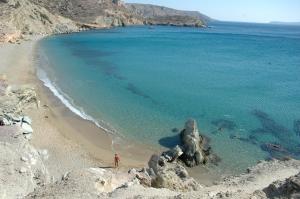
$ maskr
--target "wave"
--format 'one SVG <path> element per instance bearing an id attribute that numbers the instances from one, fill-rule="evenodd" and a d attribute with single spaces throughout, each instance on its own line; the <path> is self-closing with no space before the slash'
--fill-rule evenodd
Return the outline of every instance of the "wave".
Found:
<path id="1" fill-rule="evenodd" d="M 70 97 L 60 89 L 59 88 L 55 83 L 51 81 L 46 72 L 41 68 L 41 64 L 38 64 L 37 71 L 37 75 L 39 79 L 43 82 L 44 86 L 48 88 L 67 108 L 75 114 L 79 116 L 85 120 L 93 122 L 95 125 L 104 131 L 111 134 L 117 134 L 117 132 L 116 130 L 112 130 L 108 128 L 104 127 L 104 125 L 102 125 L 95 119 L 91 116 L 86 113 L 82 108 L 75 105 L 74 104 L 72 98 Z M 45 57 L 42 58 L 45 59 Z"/>

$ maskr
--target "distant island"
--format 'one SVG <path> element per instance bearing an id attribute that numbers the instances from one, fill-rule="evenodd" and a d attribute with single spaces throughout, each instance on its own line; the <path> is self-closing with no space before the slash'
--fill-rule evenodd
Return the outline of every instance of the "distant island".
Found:
<path id="1" fill-rule="evenodd" d="M 213 20 L 209 17 L 197 11 L 188 11 L 178 10 L 162 6 L 153 5 L 149 4 L 143 4 L 129 3 L 125 5 L 129 11 L 137 15 L 141 15 L 146 20 L 145 22 L 146 24 L 155 25 L 163 25 L 186 26 L 195 26 L 197 27 L 206 26 L 207 23 Z"/>
<path id="2" fill-rule="evenodd" d="M 268 23 L 272 24 L 285 25 L 287 25 L 300 26 L 300 22 L 286 22 L 276 21 L 272 21 Z"/>

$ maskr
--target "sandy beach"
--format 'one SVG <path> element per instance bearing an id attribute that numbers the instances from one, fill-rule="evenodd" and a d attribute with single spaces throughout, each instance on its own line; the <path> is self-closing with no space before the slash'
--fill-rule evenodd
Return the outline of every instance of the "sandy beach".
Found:
<path id="1" fill-rule="evenodd" d="M 62 174 L 68 171 L 80 168 L 95 167 L 100 167 L 109 168 L 113 166 L 113 161 L 114 153 L 120 154 L 121 160 L 120 170 L 128 170 L 128 168 L 142 168 L 146 166 L 150 156 L 154 153 L 159 151 L 159 149 L 155 149 L 150 146 L 141 145 L 107 133 L 97 127 L 94 123 L 84 120 L 72 112 L 65 106 L 50 92 L 36 76 L 36 70 L 34 64 L 34 56 L 37 43 L 43 37 L 32 37 L 29 41 L 25 41 L 20 44 L 0 44 L 0 73 L 5 75 L 10 85 L 15 86 L 25 85 L 36 88 L 40 102 L 40 107 L 37 109 L 31 109 L 26 112 L 33 120 L 34 135 L 31 144 L 37 148 L 47 150 L 49 154 L 49 158 L 47 161 L 48 168 L 50 172 L 55 178 L 59 178 Z"/>

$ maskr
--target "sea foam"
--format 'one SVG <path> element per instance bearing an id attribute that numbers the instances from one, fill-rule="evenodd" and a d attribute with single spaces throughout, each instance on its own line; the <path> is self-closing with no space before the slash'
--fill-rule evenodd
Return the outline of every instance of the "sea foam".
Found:
<path id="1" fill-rule="evenodd" d="M 111 129 L 107 128 L 102 125 L 95 119 L 84 111 L 83 108 L 75 105 L 71 97 L 70 97 L 65 93 L 52 81 L 50 79 L 44 69 L 42 69 L 41 65 L 39 62 L 37 69 L 37 75 L 39 79 L 43 82 L 44 86 L 48 88 L 67 108 L 77 115 L 84 119 L 92 122 L 98 127 L 104 131 L 108 133 L 115 134 L 118 132 L 111 127 Z M 43 63 L 47 63 L 47 59 L 44 53 L 40 52 L 39 57 L 41 62 L 41 58 L 43 61 Z M 105 124 L 104 120 L 102 124 Z M 45 64 L 48 65 L 50 64 Z"/>

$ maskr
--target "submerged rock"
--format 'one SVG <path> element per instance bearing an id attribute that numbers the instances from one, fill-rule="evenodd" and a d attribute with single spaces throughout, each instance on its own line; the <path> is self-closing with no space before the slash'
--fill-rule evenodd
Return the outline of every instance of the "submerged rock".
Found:
<path id="1" fill-rule="evenodd" d="M 255 110 L 252 112 L 254 116 L 256 116 L 261 123 L 262 127 L 259 132 L 263 132 L 270 133 L 279 138 L 285 138 L 282 140 L 287 140 L 286 135 L 290 134 L 289 133 L 289 130 L 283 126 L 274 121 L 267 113 L 259 110 Z"/>
<path id="2" fill-rule="evenodd" d="M 214 125 L 219 129 L 217 130 L 225 130 L 223 129 L 230 130 L 234 130 L 236 127 L 237 126 L 233 121 L 224 119 L 217 119 L 219 120 L 215 120 L 211 122 Z"/>
<path id="3" fill-rule="evenodd" d="M 178 128 L 174 128 L 173 127 L 172 132 L 175 133 L 179 132 L 179 129 Z"/>
<path id="4" fill-rule="evenodd" d="M 300 120 L 295 120 L 294 123 L 294 129 L 293 127 L 295 134 L 296 132 L 296 135 L 300 136 Z"/>
<path id="5" fill-rule="evenodd" d="M 257 117 L 257 118 L 260 122 L 262 126 L 263 127 L 251 132 L 255 135 L 256 135 L 260 133 L 267 133 L 272 135 L 280 141 L 280 145 L 282 145 L 290 156 L 294 157 L 300 155 L 299 143 L 299 139 L 297 139 L 298 137 L 288 129 L 280 124 L 279 124 L 274 120 L 266 113 L 262 111 L 258 110 L 253 110 L 253 115 Z M 294 127 L 295 133 L 298 129 L 298 125 L 300 125 L 296 120 L 294 123 Z M 256 136 L 257 140 L 258 142 L 259 140 L 259 136 Z M 273 154 L 275 153 L 270 153 L 271 156 L 275 155 Z M 270 142 L 272 142 L 271 139 Z M 275 158 L 277 158 L 276 155 Z"/>
<path id="6" fill-rule="evenodd" d="M 261 149 L 269 153 L 273 159 L 274 158 L 281 160 L 289 159 L 292 155 L 289 151 L 279 144 L 273 143 L 265 143 L 261 145 Z"/>

